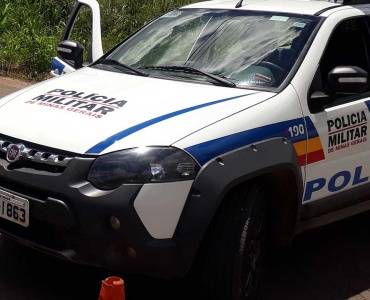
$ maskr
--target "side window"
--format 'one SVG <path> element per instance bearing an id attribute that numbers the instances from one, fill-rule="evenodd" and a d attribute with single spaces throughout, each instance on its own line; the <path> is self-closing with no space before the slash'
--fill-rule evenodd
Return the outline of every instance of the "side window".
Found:
<path id="1" fill-rule="evenodd" d="M 322 77 L 324 86 L 325 86 L 328 73 L 335 67 L 345 65 L 357 66 L 368 72 L 369 71 L 369 67 L 367 54 L 365 40 L 367 40 L 365 23 L 364 23 L 363 19 L 351 19 L 342 23 L 336 28 L 331 37 L 328 44 L 324 55 L 320 63 L 320 68 L 323 75 Z"/>
<path id="2" fill-rule="evenodd" d="M 360 93 L 352 88 L 344 92 L 333 92 L 329 85 L 328 78 L 329 73 L 336 67 L 343 66 L 352 66 L 360 68 L 369 74 L 369 59 L 367 46 L 370 45 L 369 35 L 365 21 L 362 17 L 346 20 L 338 25 L 334 30 L 328 42 L 309 92 L 311 102 L 315 104 L 316 107 L 320 100 L 325 105 L 335 105 L 339 99 L 341 104 L 344 101 L 351 101 L 357 99 L 354 95 L 358 95 Z M 315 99 L 312 95 L 321 95 Z M 361 92 L 368 92 L 369 88 L 366 90 Z"/>
<path id="3" fill-rule="evenodd" d="M 91 56 L 92 36 L 92 13 L 89 7 L 83 5 L 80 9 L 78 15 L 72 28 L 68 39 L 80 42 L 84 48 L 84 62 L 92 62 Z"/>

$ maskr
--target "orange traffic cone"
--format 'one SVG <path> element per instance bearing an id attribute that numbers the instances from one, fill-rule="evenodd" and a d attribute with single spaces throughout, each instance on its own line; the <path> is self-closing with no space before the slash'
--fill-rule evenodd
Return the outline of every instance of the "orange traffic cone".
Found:
<path id="1" fill-rule="evenodd" d="M 125 300 L 125 291 L 124 282 L 121 278 L 113 276 L 109 277 L 102 281 L 101 289 L 100 291 L 99 300 Z"/>

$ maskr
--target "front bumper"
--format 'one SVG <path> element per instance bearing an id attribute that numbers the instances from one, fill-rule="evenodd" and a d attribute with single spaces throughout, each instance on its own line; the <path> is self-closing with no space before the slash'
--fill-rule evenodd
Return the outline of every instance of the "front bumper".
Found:
<path id="1" fill-rule="evenodd" d="M 75 158 L 68 163 L 67 167 L 63 169 L 52 166 L 41 166 L 35 162 L 10 164 L 5 160 L 5 156 L 0 153 L 0 189 L 28 199 L 30 204 L 30 219 L 28 227 L 24 227 L 4 219 L 0 218 L 0 232 L 5 235 L 16 240 L 21 243 L 54 256 L 82 264 L 100 267 L 118 272 L 142 274 L 167 279 L 176 279 L 184 275 L 190 267 L 192 251 L 187 251 L 188 246 L 175 237 L 168 239 L 155 239 L 147 231 L 134 208 L 133 204 L 142 186 L 141 184 L 124 185 L 114 191 L 102 191 L 95 188 L 85 179 L 94 158 Z M 119 220 L 121 226 L 115 230 L 110 223 L 112 215 Z"/>

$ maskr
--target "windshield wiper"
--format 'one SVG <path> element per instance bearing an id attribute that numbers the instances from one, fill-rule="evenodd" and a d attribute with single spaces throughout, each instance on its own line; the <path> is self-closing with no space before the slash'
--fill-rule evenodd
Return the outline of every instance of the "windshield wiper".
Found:
<path id="1" fill-rule="evenodd" d="M 144 66 L 146 67 L 141 67 L 139 68 L 156 70 L 173 71 L 178 71 L 187 73 L 203 75 L 213 79 L 214 80 L 224 85 L 224 86 L 235 87 L 236 85 L 235 83 L 220 76 L 194 68 L 190 67 L 180 66 Z"/>
<path id="2" fill-rule="evenodd" d="M 129 66 L 118 61 L 113 59 L 100 59 L 93 63 L 93 65 L 101 64 L 104 65 L 118 66 L 131 71 L 138 75 L 146 77 L 150 76 L 149 75 L 148 73 L 141 71 L 136 68 Z"/>

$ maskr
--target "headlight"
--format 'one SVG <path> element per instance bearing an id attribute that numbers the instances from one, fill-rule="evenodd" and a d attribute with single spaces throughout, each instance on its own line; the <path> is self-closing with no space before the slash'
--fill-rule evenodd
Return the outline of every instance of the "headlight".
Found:
<path id="1" fill-rule="evenodd" d="M 170 147 L 165 148 L 151 147 L 145 147 L 120 151 L 102 156 L 96 159 L 89 172 L 87 179 L 96 187 L 103 190 L 110 190 L 116 188 L 125 183 L 143 183 L 164 182 L 185 180 L 194 179 L 199 169 L 199 165 L 186 153 L 178 149 Z"/>

